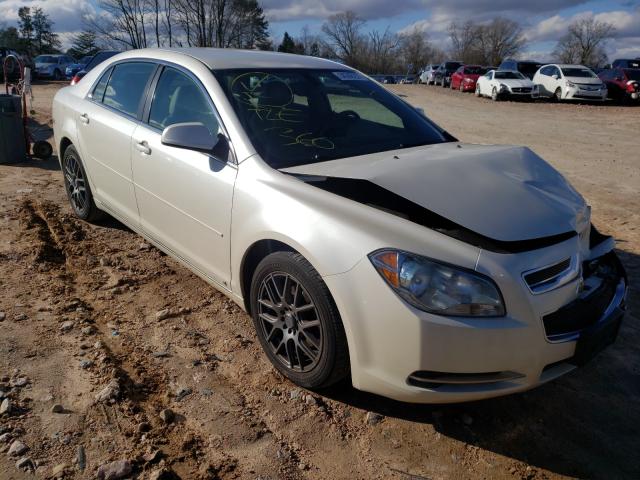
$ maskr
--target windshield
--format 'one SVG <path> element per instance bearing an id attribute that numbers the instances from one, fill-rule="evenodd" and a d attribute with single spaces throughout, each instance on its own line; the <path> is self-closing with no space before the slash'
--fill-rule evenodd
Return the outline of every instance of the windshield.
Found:
<path id="1" fill-rule="evenodd" d="M 518 79 L 522 80 L 525 79 L 524 74 L 523 76 L 520 72 L 510 71 L 496 71 L 494 77 L 496 79 Z"/>
<path id="2" fill-rule="evenodd" d="M 628 80 L 633 80 L 640 81 L 640 69 L 625 69 L 624 72 Z"/>
<path id="3" fill-rule="evenodd" d="M 229 99 L 255 148 L 264 160 L 274 168 L 280 168 L 360 155 L 449 141 L 449 137 L 413 108 L 358 72 L 342 70 L 292 69 L 270 69 L 258 71 L 233 69 L 213 72 Z"/>
<path id="4" fill-rule="evenodd" d="M 464 72 L 465 74 L 474 75 L 484 75 L 487 71 L 487 69 L 483 67 L 477 66 L 472 66 L 470 67 L 468 66 L 464 68 Z"/>
<path id="5" fill-rule="evenodd" d="M 565 77 L 593 78 L 597 77 L 590 69 L 584 68 L 578 68 L 572 67 L 570 68 L 562 68 L 562 72 Z"/>
<path id="6" fill-rule="evenodd" d="M 35 58 L 35 63 L 57 63 L 58 59 L 58 58 L 53 56 L 47 55 L 40 55 Z"/>

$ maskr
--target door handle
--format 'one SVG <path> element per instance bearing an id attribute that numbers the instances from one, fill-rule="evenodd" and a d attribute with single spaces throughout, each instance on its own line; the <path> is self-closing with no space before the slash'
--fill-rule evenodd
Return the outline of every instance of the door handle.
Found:
<path id="1" fill-rule="evenodd" d="M 137 141 L 135 145 L 136 149 L 140 152 L 144 154 L 148 155 L 151 153 L 151 149 L 148 145 L 147 141 Z"/>
<path id="2" fill-rule="evenodd" d="M 89 116 L 85 113 L 80 115 L 80 121 L 84 124 L 89 124 Z"/>

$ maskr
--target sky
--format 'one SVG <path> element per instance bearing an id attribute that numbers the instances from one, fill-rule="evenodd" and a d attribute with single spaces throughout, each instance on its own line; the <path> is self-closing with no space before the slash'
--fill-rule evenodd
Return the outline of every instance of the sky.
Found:
<path id="1" fill-rule="evenodd" d="M 606 47 L 610 58 L 640 57 L 640 0 L 446 0 L 262 0 L 262 4 L 270 24 L 270 31 L 275 43 L 279 43 L 285 30 L 295 37 L 306 25 L 311 33 L 320 33 L 322 24 L 328 16 L 346 10 L 352 10 L 368 21 L 364 28 L 383 30 L 388 26 L 392 31 L 401 32 L 418 28 L 426 32 L 434 44 L 446 49 L 448 45 L 447 28 L 451 21 L 488 20 L 498 15 L 514 19 L 522 24 L 527 41 L 527 50 L 520 56 L 543 61 L 550 60 L 550 54 L 557 41 L 566 31 L 568 25 L 575 19 L 592 16 L 599 20 L 612 23 L 616 29 L 616 35 Z M 16 24 L 18 8 L 22 6 L 42 7 L 55 23 L 53 28 L 62 35 L 63 46 L 68 47 L 70 38 L 83 28 L 83 13 L 94 14 L 98 9 L 96 0 L 0 0 L 0 26 L 10 26 Z"/>

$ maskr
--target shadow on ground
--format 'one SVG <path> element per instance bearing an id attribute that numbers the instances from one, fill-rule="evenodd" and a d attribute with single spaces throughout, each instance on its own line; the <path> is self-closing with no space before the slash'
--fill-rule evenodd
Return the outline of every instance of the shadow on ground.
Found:
<path id="1" fill-rule="evenodd" d="M 555 381 L 528 392 L 495 399 L 456 405 L 414 405 L 397 402 L 353 389 L 344 385 L 322 393 L 331 398 L 364 409 L 411 422 L 430 423 L 443 435 L 559 474 L 584 478 L 640 478 L 638 447 L 640 443 L 640 323 L 637 317 L 640 308 L 640 256 L 621 251 L 620 256 L 627 270 L 631 286 L 628 297 L 629 309 L 616 343 L 585 366 Z"/>

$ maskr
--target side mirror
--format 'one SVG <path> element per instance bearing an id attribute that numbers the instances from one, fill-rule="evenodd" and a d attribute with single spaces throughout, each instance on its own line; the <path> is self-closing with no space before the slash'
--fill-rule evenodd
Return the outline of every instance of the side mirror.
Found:
<path id="1" fill-rule="evenodd" d="M 424 109 L 420 107 L 415 107 L 415 110 L 421 115 L 425 117 L 426 117 L 426 114 Z"/>
<path id="2" fill-rule="evenodd" d="M 554 80 L 558 80 L 559 78 L 560 77 L 556 74 L 553 74 L 552 77 Z"/>
<path id="3" fill-rule="evenodd" d="M 162 134 L 161 140 L 162 144 L 175 147 L 198 151 L 206 153 L 211 153 L 218 142 L 218 138 L 214 138 L 207 128 L 202 123 L 196 122 L 190 122 L 186 123 L 178 123 L 165 128 Z"/>

